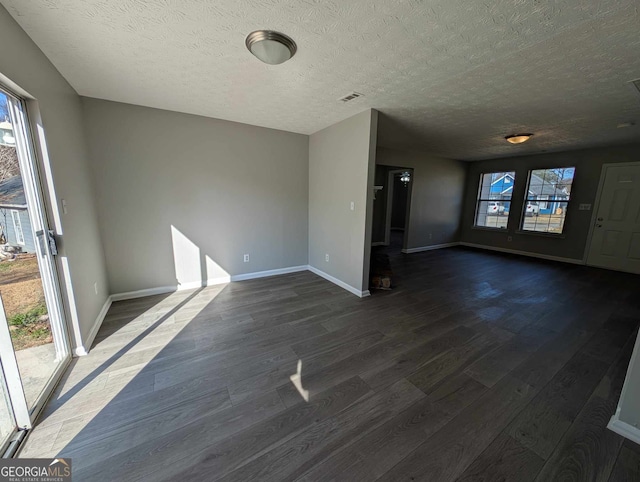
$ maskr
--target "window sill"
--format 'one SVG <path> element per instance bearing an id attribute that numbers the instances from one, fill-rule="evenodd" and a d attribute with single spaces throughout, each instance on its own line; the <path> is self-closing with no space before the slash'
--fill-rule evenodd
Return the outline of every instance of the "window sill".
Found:
<path id="1" fill-rule="evenodd" d="M 519 235 L 536 236 L 550 238 L 561 239 L 565 239 L 566 236 L 563 234 L 534 231 L 518 230 L 514 233 Z"/>

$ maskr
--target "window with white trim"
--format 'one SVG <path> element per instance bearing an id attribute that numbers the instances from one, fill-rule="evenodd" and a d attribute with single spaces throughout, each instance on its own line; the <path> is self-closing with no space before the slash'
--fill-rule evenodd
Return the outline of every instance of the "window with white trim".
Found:
<path id="1" fill-rule="evenodd" d="M 20 213 L 16 210 L 11 210 L 12 219 L 13 223 L 14 231 L 16 238 L 16 242 L 21 245 L 25 245 L 25 240 L 20 218 Z"/>
<path id="2" fill-rule="evenodd" d="M 515 179 L 515 172 L 511 171 L 509 172 L 503 172 L 485 173 L 481 174 L 477 200 L 474 226 L 478 227 L 500 229 L 506 229 Z"/>
<path id="3" fill-rule="evenodd" d="M 572 184 L 575 172 L 574 167 L 529 170 L 526 196 L 521 224 L 521 230 L 526 231 L 556 234 L 562 234 L 564 229 L 567 210 L 570 201 Z"/>

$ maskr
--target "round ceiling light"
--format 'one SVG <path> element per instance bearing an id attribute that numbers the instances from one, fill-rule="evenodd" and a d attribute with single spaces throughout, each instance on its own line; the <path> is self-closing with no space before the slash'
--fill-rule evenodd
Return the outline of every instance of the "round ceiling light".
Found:
<path id="1" fill-rule="evenodd" d="M 511 135 L 504 138 L 510 143 L 515 144 L 520 144 L 525 142 L 529 140 L 533 135 L 534 134 L 517 134 L 515 135 Z"/>
<path id="2" fill-rule="evenodd" d="M 259 30 L 251 33 L 246 37 L 245 44 L 249 51 L 260 60 L 268 64 L 273 65 L 281 64 L 293 57 L 297 50 L 296 44 L 290 37 L 278 32 L 267 30 Z"/>

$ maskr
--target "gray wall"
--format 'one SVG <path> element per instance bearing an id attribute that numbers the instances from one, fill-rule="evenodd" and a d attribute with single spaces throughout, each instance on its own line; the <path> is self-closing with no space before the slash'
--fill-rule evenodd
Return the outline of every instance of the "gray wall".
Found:
<path id="1" fill-rule="evenodd" d="M 85 119 L 95 178 L 101 230 L 105 248 L 111 292 L 118 293 L 168 286 L 187 287 L 233 275 L 304 265 L 308 264 L 308 136 L 197 116 L 100 100 L 83 98 Z M 244 253 L 250 254 L 250 263 L 243 263 Z"/>
<path id="2" fill-rule="evenodd" d="M 467 167 L 464 162 L 436 157 L 422 152 L 399 150 L 378 146 L 376 160 L 379 165 L 413 168 L 413 174 L 408 231 L 407 249 L 423 247 L 460 241 L 460 218 L 463 201 L 466 172 Z"/>
<path id="3" fill-rule="evenodd" d="M 311 135 L 309 142 L 309 264 L 359 291 L 366 291 L 368 287 L 368 272 L 373 204 L 373 188 L 375 161 L 375 148 L 377 128 L 377 111 L 368 110 Z M 354 202 L 354 211 L 350 209 L 350 202 Z M 329 262 L 325 261 L 325 254 L 329 254 Z"/>
<path id="4" fill-rule="evenodd" d="M 591 221 L 592 211 L 578 211 L 579 203 L 595 204 L 598 186 L 603 164 L 640 161 L 640 145 L 627 146 L 586 150 L 482 161 L 470 163 L 463 214 L 462 237 L 463 242 L 487 246 L 571 259 L 582 260 L 586 245 Z M 572 190 L 571 202 L 568 208 L 563 238 L 554 238 L 529 234 L 518 234 L 519 225 L 527 179 L 528 171 L 532 169 L 564 167 L 575 166 L 576 170 Z M 496 231 L 473 228 L 477 191 L 481 174 L 495 171 L 516 171 L 516 178 L 510 213 L 508 230 Z M 513 237 L 511 243 L 507 239 L 508 235 Z"/>
<path id="5" fill-rule="evenodd" d="M 0 44 L 4 46 L 0 51 L 0 73 L 5 83 L 14 83 L 37 100 L 37 106 L 31 101 L 29 108 L 32 123 L 41 123 L 46 141 L 56 193 L 47 192 L 52 206 L 64 199 L 68 202 L 68 213 L 55 222 L 55 229 L 62 237 L 59 262 L 68 262 L 70 277 L 69 282 L 75 297 L 75 311 L 71 302 L 67 301 L 67 316 L 77 322 L 80 337 L 85 338 L 91 330 L 99 313 L 109 294 L 101 240 L 99 234 L 91 178 L 87 164 L 88 155 L 84 138 L 81 99 L 39 49 L 0 5 Z M 76 347 L 81 343 L 76 333 L 72 330 Z M 67 300 L 72 295 L 63 286 Z M 98 295 L 94 291 L 94 285 L 97 281 Z"/>

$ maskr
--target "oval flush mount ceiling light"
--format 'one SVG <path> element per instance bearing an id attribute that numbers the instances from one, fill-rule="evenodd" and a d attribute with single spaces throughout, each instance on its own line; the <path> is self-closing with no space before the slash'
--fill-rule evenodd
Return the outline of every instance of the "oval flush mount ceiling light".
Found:
<path id="1" fill-rule="evenodd" d="M 245 44 L 249 51 L 260 60 L 268 64 L 273 65 L 281 64 L 293 57 L 297 50 L 296 44 L 290 37 L 278 32 L 267 30 L 259 30 L 251 33 L 246 37 Z"/>
<path id="2" fill-rule="evenodd" d="M 518 134 L 514 135 L 511 135 L 504 138 L 510 143 L 514 144 L 518 144 L 523 143 L 529 140 L 533 135 L 534 134 Z"/>

